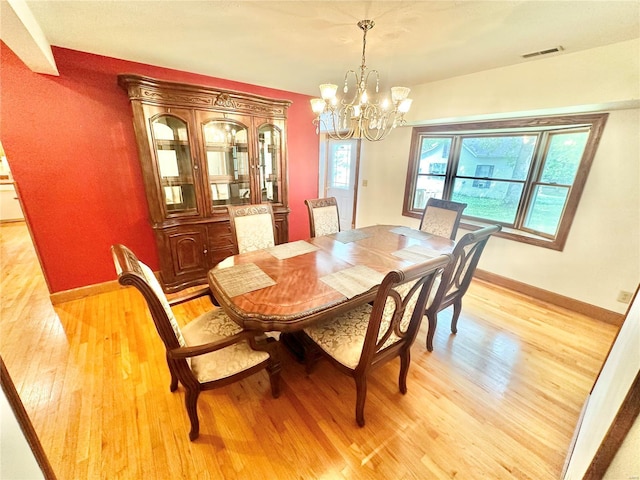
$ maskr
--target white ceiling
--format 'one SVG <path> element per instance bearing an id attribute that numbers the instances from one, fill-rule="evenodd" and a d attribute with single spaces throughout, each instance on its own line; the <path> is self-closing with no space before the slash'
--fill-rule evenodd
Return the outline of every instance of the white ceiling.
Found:
<path id="1" fill-rule="evenodd" d="M 551 55 L 565 55 L 582 50 L 640 37 L 640 0 L 518 1 L 431 0 L 413 1 L 189 1 L 185 0 L 141 1 L 90 1 L 22 0 L 30 9 L 50 45 L 316 96 L 319 82 L 342 83 L 345 71 L 359 67 L 362 51 L 362 32 L 356 25 L 360 19 L 373 19 L 377 25 L 367 34 L 367 67 L 380 71 L 382 86 L 413 85 L 527 61 L 520 55 L 561 45 L 565 50 Z"/>

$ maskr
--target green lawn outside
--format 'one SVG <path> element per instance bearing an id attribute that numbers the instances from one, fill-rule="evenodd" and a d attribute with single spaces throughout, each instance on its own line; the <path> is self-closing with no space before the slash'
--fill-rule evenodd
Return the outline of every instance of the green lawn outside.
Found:
<path id="1" fill-rule="evenodd" d="M 556 231 L 565 203 L 565 193 L 563 190 L 560 195 L 541 194 L 536 196 L 532 209 L 525 223 L 527 228 L 553 235 Z M 518 203 L 509 204 L 500 199 L 476 197 L 467 195 L 458 195 L 454 194 L 452 200 L 458 202 L 467 203 L 464 215 L 510 224 L 514 223 Z"/>

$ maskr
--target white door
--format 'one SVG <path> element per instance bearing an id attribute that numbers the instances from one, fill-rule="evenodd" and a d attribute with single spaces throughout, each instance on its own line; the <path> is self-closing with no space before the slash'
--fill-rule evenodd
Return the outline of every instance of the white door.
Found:
<path id="1" fill-rule="evenodd" d="M 336 197 L 338 205 L 341 230 L 348 230 L 354 228 L 357 191 L 357 181 L 359 162 L 359 154 L 360 140 L 336 140 L 328 139 L 326 146 L 325 190 L 325 197 Z"/>

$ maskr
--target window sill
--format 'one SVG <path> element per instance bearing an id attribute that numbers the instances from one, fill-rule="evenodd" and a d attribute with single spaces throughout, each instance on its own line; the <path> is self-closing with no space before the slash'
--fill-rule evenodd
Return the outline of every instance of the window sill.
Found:
<path id="1" fill-rule="evenodd" d="M 554 239 L 551 239 L 527 232 L 503 226 L 501 231 L 494 234 L 494 236 L 532 245 L 559 251 L 562 251 L 564 247 L 564 241 L 558 238 Z M 471 220 L 463 219 L 459 226 L 462 229 L 474 231 L 480 229 L 488 224 Z"/>
<path id="2" fill-rule="evenodd" d="M 532 245 L 559 251 L 563 250 L 566 238 L 561 238 L 559 234 L 555 239 L 551 239 L 527 232 L 508 227 L 502 226 L 502 230 L 493 235 L 494 236 Z M 463 217 L 458 227 L 465 230 L 474 231 L 484 227 L 492 222 L 483 222 L 466 219 Z M 412 211 L 408 212 L 403 212 L 403 216 L 419 219 L 422 219 L 422 213 Z"/>

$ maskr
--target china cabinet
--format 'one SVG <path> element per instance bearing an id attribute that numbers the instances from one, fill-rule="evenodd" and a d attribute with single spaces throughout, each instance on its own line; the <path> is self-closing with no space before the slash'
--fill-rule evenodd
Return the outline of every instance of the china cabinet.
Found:
<path id="1" fill-rule="evenodd" d="M 286 145 L 286 114 L 290 101 L 200 86 L 158 80 L 136 75 L 124 74 L 118 76 L 118 84 L 127 91 L 133 110 L 133 119 L 151 222 L 157 243 L 163 287 L 169 292 L 205 282 L 208 270 L 227 256 L 237 253 L 231 234 L 226 205 L 233 205 L 268 202 L 272 204 L 276 223 L 276 243 L 288 242 L 287 166 Z"/>

